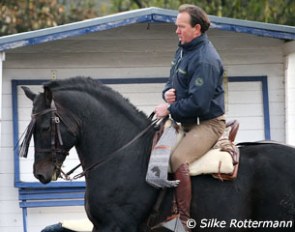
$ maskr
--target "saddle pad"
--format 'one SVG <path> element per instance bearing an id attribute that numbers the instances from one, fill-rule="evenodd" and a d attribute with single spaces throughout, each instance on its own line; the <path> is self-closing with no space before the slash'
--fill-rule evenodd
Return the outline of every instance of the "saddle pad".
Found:
<path id="1" fill-rule="evenodd" d="M 212 149 L 203 156 L 191 164 L 190 165 L 189 170 L 190 168 L 190 175 L 193 176 L 204 174 L 220 173 L 229 174 L 233 172 L 234 171 L 234 167 L 233 162 L 231 155 L 227 152 L 223 151 L 220 151 L 220 149 Z"/>

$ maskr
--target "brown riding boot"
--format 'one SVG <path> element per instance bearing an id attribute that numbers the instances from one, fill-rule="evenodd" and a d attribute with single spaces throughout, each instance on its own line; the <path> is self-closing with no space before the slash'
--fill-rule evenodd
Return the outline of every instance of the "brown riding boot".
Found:
<path id="1" fill-rule="evenodd" d="M 189 173 L 189 164 L 185 163 L 178 167 L 178 168 L 175 172 L 175 179 L 180 181 L 180 182 L 176 189 L 176 201 L 178 209 L 180 215 L 180 219 L 184 227 L 188 232 L 192 230 L 187 228 L 186 223 L 187 221 L 190 217 L 190 208 L 192 191 L 191 186 L 191 179 Z"/>

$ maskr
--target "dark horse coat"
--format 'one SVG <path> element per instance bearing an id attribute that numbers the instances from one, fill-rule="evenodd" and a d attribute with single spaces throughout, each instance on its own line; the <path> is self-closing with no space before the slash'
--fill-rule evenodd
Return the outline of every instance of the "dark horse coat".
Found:
<path id="1" fill-rule="evenodd" d="M 146 222 L 157 199 L 159 191 L 150 186 L 145 182 L 145 178 L 154 130 L 150 128 L 146 133 L 127 146 L 123 147 L 152 123 L 150 120 L 116 92 L 105 86 L 89 78 L 73 78 L 68 80 L 52 81 L 44 86 L 45 92 L 37 95 L 24 87 L 26 95 L 33 100 L 33 108 L 34 130 L 33 130 L 35 149 L 34 176 L 45 184 L 50 182 L 54 173 L 60 174 L 59 168 L 65 159 L 67 151 L 75 145 L 83 168 L 86 171 L 86 183 L 85 206 L 88 217 L 94 223 L 94 231 L 117 232 L 121 231 L 132 232 L 144 231 L 149 229 Z M 294 231 L 295 201 L 295 149 L 291 147 L 277 144 L 262 144 L 255 146 L 245 146 L 240 148 L 241 157 L 238 178 L 232 182 L 222 182 L 207 175 L 192 177 L 193 188 L 191 214 L 196 231 L 254 231 L 258 229 L 262 231 L 277 229 L 281 231 Z M 170 213 L 173 189 L 168 189 L 166 197 L 162 203 L 159 214 L 164 218 Z M 60 117 L 61 122 L 58 127 L 51 120 L 52 116 Z M 88 170 L 90 166 L 98 162 L 99 164 Z M 59 137 L 60 133 L 62 140 L 62 145 Z"/>

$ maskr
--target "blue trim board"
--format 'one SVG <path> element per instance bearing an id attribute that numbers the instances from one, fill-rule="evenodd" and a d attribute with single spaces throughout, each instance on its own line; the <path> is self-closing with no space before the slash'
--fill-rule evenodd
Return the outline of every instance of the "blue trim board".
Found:
<path id="1" fill-rule="evenodd" d="M 68 181 L 62 182 L 52 182 L 46 185 L 44 185 L 38 182 L 22 182 L 20 179 L 19 164 L 18 145 L 17 147 L 19 130 L 18 123 L 18 111 L 17 88 L 20 85 L 41 85 L 51 80 L 12 80 L 12 100 L 13 122 L 13 141 L 15 145 L 14 154 L 14 167 L 15 175 L 14 177 L 15 187 L 23 188 L 26 187 L 38 188 L 59 187 L 85 187 L 85 181 L 73 182 Z M 263 104 L 264 120 L 264 131 L 266 140 L 271 140 L 270 129 L 269 102 L 268 99 L 268 91 L 267 76 L 233 76 L 228 78 L 228 82 L 247 82 L 260 81 L 262 84 Z M 156 83 L 163 83 L 163 84 L 167 81 L 167 77 L 153 78 L 131 78 L 99 79 L 96 80 L 100 81 L 105 84 L 133 84 Z"/>
<path id="2" fill-rule="evenodd" d="M 18 102 L 17 87 L 17 83 L 16 81 L 12 81 L 12 99 L 13 127 L 13 135 L 14 153 L 14 181 L 15 185 L 20 179 L 20 175 L 19 170 L 20 170 L 19 161 L 19 155 L 18 157 L 19 151 L 19 144 L 18 136 L 19 132 L 18 123 Z"/>
<path id="3" fill-rule="evenodd" d="M 273 38 L 289 40 L 294 40 L 295 38 L 295 34 L 291 34 L 284 32 L 272 31 L 264 29 L 254 28 L 247 26 L 249 27 L 235 25 L 229 24 L 227 24 L 213 23 L 212 28 L 218 29 L 226 31 L 231 31 L 241 33 L 251 34 L 259 36 L 269 37 Z"/>
<path id="4" fill-rule="evenodd" d="M 236 77 L 232 76 L 234 77 L 230 77 L 227 79 L 231 82 L 250 82 L 257 81 L 261 82 L 262 86 L 262 92 L 263 104 L 264 124 L 264 135 L 266 140 L 271 140 L 270 123 L 269 107 L 268 88 L 267 76 L 234 76 Z"/>
<path id="5" fill-rule="evenodd" d="M 47 207 L 53 207 L 70 206 L 84 206 L 84 199 L 80 199 L 82 200 L 72 200 L 62 201 L 56 200 L 58 201 L 47 201 L 41 202 L 43 201 L 32 202 L 28 202 L 24 201 L 19 203 L 20 208 L 30 208 Z"/>
<path id="6" fill-rule="evenodd" d="M 25 39 L 21 41 L 21 46 L 23 46 L 34 45 L 57 40 L 62 39 L 69 37 L 81 36 L 82 35 L 94 32 L 102 31 L 107 30 L 118 27 L 130 24 L 131 23 L 139 23 L 147 21 L 146 17 L 138 17 L 140 18 L 124 20 L 116 23 L 111 23 L 103 24 L 95 26 L 90 26 L 90 27 L 72 30 L 54 33 L 53 34 L 36 37 Z M 0 43 L 0 51 L 3 50 L 12 49 L 20 46 L 20 41 L 15 41 L 17 42 L 3 44 L 2 46 Z"/>
<path id="7" fill-rule="evenodd" d="M 61 199 L 75 199 L 79 198 L 84 199 L 85 187 L 74 187 L 70 189 L 68 188 L 49 188 L 51 189 L 45 188 L 47 189 L 41 188 L 20 188 L 19 191 L 19 200 L 40 200 Z"/>

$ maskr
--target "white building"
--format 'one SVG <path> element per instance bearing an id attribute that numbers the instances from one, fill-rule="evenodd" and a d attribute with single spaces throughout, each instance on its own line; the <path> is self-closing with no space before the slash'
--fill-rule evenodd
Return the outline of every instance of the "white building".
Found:
<path id="1" fill-rule="evenodd" d="M 148 114 L 152 111 L 154 106 L 162 101 L 160 92 L 168 76 L 170 64 L 177 46 L 174 21 L 177 15 L 176 11 L 153 8 L 148 8 L 103 17 L 36 31 L 7 36 L 0 38 L 0 63 L 1 145 L 0 168 L 0 231 L 7 232 L 23 231 L 22 216 L 18 198 L 18 187 L 36 187 L 40 186 L 32 175 L 32 148 L 28 160 L 19 159 L 14 148 L 21 133 L 25 130 L 30 118 L 31 102 L 25 98 L 19 86 L 26 85 L 40 91 L 41 84 L 47 80 L 68 78 L 74 76 L 90 76 L 96 79 L 101 79 L 106 83 L 117 89 L 133 103 Z M 226 86 L 227 94 L 227 117 L 238 119 L 240 123 L 240 129 L 236 141 L 252 141 L 268 139 L 295 145 L 295 27 L 210 16 L 212 25 L 208 35 L 223 59 L 228 82 Z M 70 207 L 28 208 L 28 232 L 38 232 L 47 225 L 55 223 L 62 219 L 72 219 L 84 217 L 84 209 L 80 206 Z M 72 183 L 59 182 L 47 187 L 62 186 L 83 185 L 83 181 Z M 75 158 L 70 158 L 67 164 L 69 168 L 78 162 Z"/>

